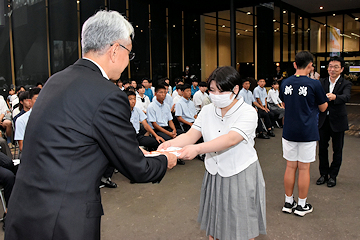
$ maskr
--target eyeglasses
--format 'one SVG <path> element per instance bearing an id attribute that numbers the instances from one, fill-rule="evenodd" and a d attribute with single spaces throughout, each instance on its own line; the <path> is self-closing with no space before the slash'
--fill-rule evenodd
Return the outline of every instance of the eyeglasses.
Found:
<path id="1" fill-rule="evenodd" d="M 134 59 L 135 57 L 135 53 L 131 51 L 127 48 L 121 44 L 119 43 L 118 42 L 119 46 L 120 46 L 125 49 L 129 52 L 129 59 L 130 61 Z M 115 44 L 115 43 L 111 44 L 109 45 L 112 46 Z"/>
<path id="2" fill-rule="evenodd" d="M 336 66 L 329 65 L 328 68 L 329 69 L 333 69 L 337 70 L 341 68 L 341 67 L 336 65 Z"/>

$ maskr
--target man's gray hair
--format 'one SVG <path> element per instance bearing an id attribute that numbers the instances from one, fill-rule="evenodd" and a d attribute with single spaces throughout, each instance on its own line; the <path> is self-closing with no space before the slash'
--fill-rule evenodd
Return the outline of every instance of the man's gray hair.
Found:
<path id="1" fill-rule="evenodd" d="M 128 42 L 130 43 L 129 37 L 134 38 L 134 29 L 132 25 L 119 13 L 115 11 L 107 11 L 103 10 L 98 12 L 94 15 L 87 19 L 83 25 L 81 38 L 82 50 L 83 54 L 93 51 L 103 54 L 106 47 L 115 42 L 122 39 L 125 43 Z"/>

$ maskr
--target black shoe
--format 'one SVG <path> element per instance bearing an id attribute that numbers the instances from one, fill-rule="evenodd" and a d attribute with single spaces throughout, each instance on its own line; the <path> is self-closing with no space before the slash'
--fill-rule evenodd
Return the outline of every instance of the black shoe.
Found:
<path id="1" fill-rule="evenodd" d="M 328 187 L 332 187 L 336 186 L 336 178 L 334 178 L 330 177 L 327 183 L 327 184 Z"/>
<path id="2" fill-rule="evenodd" d="M 303 208 L 301 205 L 299 205 L 295 208 L 294 213 L 295 215 L 303 217 L 304 216 L 308 213 L 311 213 L 313 211 L 313 207 L 308 203 L 307 202 Z"/>
<path id="3" fill-rule="evenodd" d="M 270 138 L 266 133 L 262 132 L 258 134 L 258 138 L 266 139 L 270 139 Z"/>
<path id="4" fill-rule="evenodd" d="M 287 202 L 285 202 L 283 209 L 282 207 L 282 212 L 291 214 L 297 206 L 297 204 L 295 200 L 294 199 L 292 204 L 291 204 Z"/>
<path id="5" fill-rule="evenodd" d="M 105 187 L 112 188 L 117 188 L 117 184 L 114 182 L 112 182 L 110 178 L 107 178 L 105 181 L 101 180 L 101 184 L 100 184 L 99 188 Z"/>
<path id="6" fill-rule="evenodd" d="M 275 135 L 272 130 L 268 130 L 268 131 L 267 135 L 271 137 L 275 137 Z"/>
<path id="7" fill-rule="evenodd" d="M 185 165 L 185 162 L 183 160 L 179 159 L 177 161 L 177 165 Z"/>
<path id="8" fill-rule="evenodd" d="M 325 184 L 328 180 L 328 176 L 324 175 L 323 175 L 317 180 L 316 184 L 319 185 Z"/>

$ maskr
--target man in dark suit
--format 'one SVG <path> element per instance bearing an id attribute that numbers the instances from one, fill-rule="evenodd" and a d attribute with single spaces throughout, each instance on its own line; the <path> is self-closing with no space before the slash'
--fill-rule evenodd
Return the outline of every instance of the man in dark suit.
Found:
<path id="1" fill-rule="evenodd" d="M 320 79 L 321 84 L 324 89 L 329 100 L 327 110 L 319 114 L 319 131 L 320 135 L 319 148 L 319 163 L 320 177 L 315 184 L 320 185 L 326 183 L 328 187 L 334 187 L 336 184 L 336 178 L 339 172 L 342 161 L 342 151 L 344 143 L 344 133 L 348 128 L 348 124 L 347 113 L 345 103 L 349 101 L 351 89 L 351 82 L 345 79 L 340 75 L 344 69 L 344 61 L 341 57 L 335 56 L 330 58 L 328 68 L 329 77 Z M 328 151 L 329 141 L 332 137 L 333 161 L 329 167 Z"/>
<path id="2" fill-rule="evenodd" d="M 54 74 L 46 83 L 39 96 L 30 116 L 25 134 L 23 153 L 9 205 L 5 235 L 5 240 L 25 239 L 30 240 L 41 239 L 64 240 L 91 240 L 100 239 L 100 221 L 103 211 L 99 187 L 100 179 L 109 162 L 125 176 L 134 182 L 160 182 L 167 170 L 175 166 L 177 160 L 175 155 L 170 154 L 153 157 L 145 157 L 138 144 L 135 132 L 130 121 L 131 114 L 127 95 L 109 80 L 119 79 L 121 74 L 133 57 L 131 39 L 134 30 L 130 23 L 117 12 L 100 11 L 84 23 L 82 31 L 82 44 L 83 58 L 59 73 Z"/>

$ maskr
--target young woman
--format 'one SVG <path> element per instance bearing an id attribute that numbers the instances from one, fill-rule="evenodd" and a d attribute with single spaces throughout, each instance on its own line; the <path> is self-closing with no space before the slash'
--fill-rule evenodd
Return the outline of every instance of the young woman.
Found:
<path id="1" fill-rule="evenodd" d="M 200 154 L 206 153 L 205 165 L 206 169 L 201 190 L 199 215 L 198 220 L 210 239 L 218 239 L 222 240 L 231 239 L 252 239 L 261 234 L 266 234 L 265 185 L 262 172 L 254 145 L 255 131 L 257 123 L 257 113 L 253 107 L 245 103 L 242 97 L 238 96 L 240 88 L 240 75 L 233 67 L 225 66 L 216 69 L 210 76 L 208 82 L 208 87 L 212 104 L 204 106 L 191 128 L 187 133 L 160 145 L 158 149 L 165 149 L 171 146 L 176 147 L 182 147 L 180 159 L 190 160 Z M 204 143 L 193 145 L 200 137 L 204 138 Z"/>

